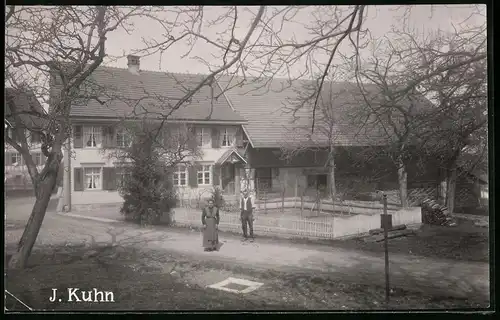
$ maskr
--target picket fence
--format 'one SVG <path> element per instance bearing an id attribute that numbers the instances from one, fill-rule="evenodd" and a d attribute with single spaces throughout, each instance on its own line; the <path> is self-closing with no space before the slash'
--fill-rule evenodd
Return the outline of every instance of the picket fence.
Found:
<path id="1" fill-rule="evenodd" d="M 380 215 L 360 215 L 362 214 L 348 217 L 343 217 L 331 216 L 327 221 L 315 221 L 312 219 L 293 217 L 285 217 L 274 218 L 257 215 L 254 221 L 254 231 L 256 235 L 260 235 L 321 239 L 331 239 L 357 235 L 365 233 L 372 229 L 381 228 L 381 222 Z M 405 224 L 409 225 L 422 223 L 420 207 L 415 207 L 397 211 L 390 211 L 389 214 L 392 214 L 393 225 Z M 181 208 L 175 209 L 174 218 L 175 224 L 196 227 L 201 227 L 201 216 L 199 211 L 192 210 Z M 241 232 L 241 228 L 240 215 L 233 213 L 221 212 L 219 228 L 222 231 L 237 232 Z"/>

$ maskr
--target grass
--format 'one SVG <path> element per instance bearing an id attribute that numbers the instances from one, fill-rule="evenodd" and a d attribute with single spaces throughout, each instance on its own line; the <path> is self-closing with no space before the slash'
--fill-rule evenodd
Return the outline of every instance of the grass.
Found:
<path id="1" fill-rule="evenodd" d="M 415 235 L 397 238 L 389 240 L 389 251 L 392 253 L 399 253 L 426 257 L 450 259 L 483 262 L 489 262 L 489 232 L 487 228 L 475 227 L 472 221 L 459 219 L 459 226 L 455 227 L 446 227 L 426 225 L 422 225 L 420 229 L 416 231 Z M 324 244 L 350 249 L 372 252 L 382 253 L 384 250 L 384 242 L 366 242 L 361 239 L 349 239 L 347 240 L 342 240 L 320 241 Z"/>
<path id="2" fill-rule="evenodd" d="M 244 267 L 209 259 L 207 261 L 161 251 L 145 250 L 137 251 L 129 248 L 111 247 L 86 248 L 82 246 L 52 248 L 46 247 L 34 252 L 30 260 L 30 267 L 24 270 L 7 270 L 6 289 L 35 310 L 168 310 L 301 310 L 308 309 L 339 310 L 384 309 L 384 288 L 378 286 L 360 285 L 355 281 L 333 278 L 328 274 L 265 270 L 250 266 Z M 431 309 L 478 308 L 486 304 L 478 301 L 425 295 L 396 289 L 392 291 L 389 309 Z M 215 272 L 259 279 L 265 285 L 251 294 L 241 295 L 216 290 L 208 289 L 191 282 L 202 274 L 211 274 Z M 96 288 L 113 292 L 115 296 L 115 303 L 52 303 L 47 300 L 52 294 L 52 287 L 62 291 L 69 287 L 90 290 Z M 16 307 L 12 299 L 8 300 L 5 306 L 11 310 L 26 311 L 18 302 Z M 89 250 L 96 254 L 89 257 Z M 174 268 L 178 277 L 172 275 Z"/>

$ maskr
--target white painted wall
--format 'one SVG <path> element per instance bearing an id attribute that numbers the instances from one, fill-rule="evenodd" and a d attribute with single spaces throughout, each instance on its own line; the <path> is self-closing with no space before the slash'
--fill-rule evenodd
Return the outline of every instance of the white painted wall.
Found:
<path id="1" fill-rule="evenodd" d="M 74 148 L 72 136 L 70 140 L 71 146 L 71 176 L 74 174 L 74 168 L 85 167 L 113 167 L 116 160 L 109 157 L 111 150 L 103 152 L 101 148 L 90 148 L 86 147 L 80 148 Z M 73 177 L 71 177 L 71 186 L 72 203 L 85 204 L 85 202 L 93 201 L 92 198 L 95 197 L 101 203 L 105 203 L 108 196 L 110 200 L 116 201 L 117 195 L 117 191 L 97 190 L 74 191 L 74 186 Z M 201 147 L 202 157 L 199 159 L 194 160 L 207 165 L 213 165 L 231 146 L 215 148 L 212 148 L 211 134 L 206 134 L 207 140 L 203 147 Z M 213 180 L 211 185 L 201 185 L 195 188 L 187 186 L 179 186 L 177 187 L 180 198 L 186 200 L 191 198 L 193 202 L 199 199 L 205 199 L 210 197 L 214 186 L 213 187 Z M 102 184 L 102 174 L 101 176 L 101 186 Z M 94 197 L 89 197 L 90 193 Z M 81 126 L 86 124 L 77 124 Z M 190 181 L 188 176 L 187 181 Z"/>

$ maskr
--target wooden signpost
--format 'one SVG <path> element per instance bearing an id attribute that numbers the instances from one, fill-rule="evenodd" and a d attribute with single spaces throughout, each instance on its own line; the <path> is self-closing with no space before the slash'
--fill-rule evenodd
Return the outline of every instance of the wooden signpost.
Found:
<path id="1" fill-rule="evenodd" d="M 390 294 L 390 288 L 389 267 L 389 263 L 388 240 L 388 231 L 391 227 L 392 223 L 391 222 L 392 215 L 387 215 L 387 195 L 383 193 L 383 199 L 382 197 L 383 205 L 382 227 L 384 230 L 384 236 L 385 258 L 385 269 L 386 291 L 386 306 L 390 305 L 389 304 Z"/>

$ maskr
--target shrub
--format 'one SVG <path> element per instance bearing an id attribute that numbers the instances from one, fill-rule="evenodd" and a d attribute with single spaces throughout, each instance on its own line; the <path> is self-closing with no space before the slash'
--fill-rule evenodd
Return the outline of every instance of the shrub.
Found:
<path id="1" fill-rule="evenodd" d="M 214 201 L 215 206 L 221 208 L 225 205 L 225 201 L 223 197 L 222 190 L 221 188 L 217 187 L 216 187 L 212 190 L 212 194 L 210 199 Z"/>
<path id="2" fill-rule="evenodd" d="M 132 146 L 128 152 L 132 165 L 124 168 L 127 174 L 119 188 L 120 194 L 124 197 L 124 202 L 120 212 L 125 215 L 125 220 L 145 225 L 157 224 L 161 223 L 168 224 L 172 223 L 170 215 L 171 210 L 175 205 L 177 200 L 171 177 L 171 170 L 168 168 L 156 149 L 155 149 L 152 136 L 148 134 L 143 134 L 137 136 Z"/>

